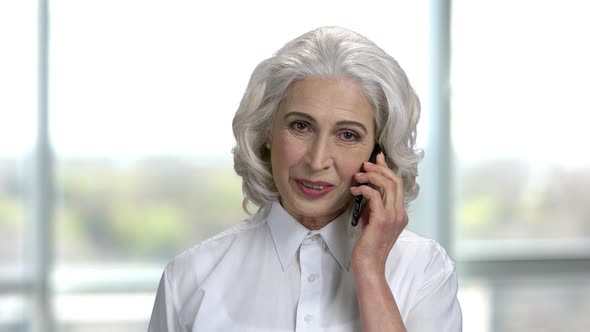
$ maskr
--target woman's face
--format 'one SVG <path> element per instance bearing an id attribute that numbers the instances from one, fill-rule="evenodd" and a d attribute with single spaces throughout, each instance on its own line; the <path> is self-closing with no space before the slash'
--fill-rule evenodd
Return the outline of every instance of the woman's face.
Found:
<path id="1" fill-rule="evenodd" d="M 279 106 L 270 136 L 272 173 L 283 207 L 293 216 L 309 228 L 319 228 L 339 215 L 353 198 L 349 190 L 354 174 L 359 171 L 364 161 L 368 160 L 375 144 L 375 135 L 374 112 L 368 99 L 362 94 L 360 86 L 352 80 L 344 79 L 332 80 L 308 79 L 296 82 L 290 86 Z"/>

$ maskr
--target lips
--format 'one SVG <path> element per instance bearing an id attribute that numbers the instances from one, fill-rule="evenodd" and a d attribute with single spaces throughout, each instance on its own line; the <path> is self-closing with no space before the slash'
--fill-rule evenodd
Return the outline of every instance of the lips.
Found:
<path id="1" fill-rule="evenodd" d="M 327 182 L 321 181 L 312 181 L 305 179 L 295 179 L 295 183 L 299 189 L 304 195 L 312 197 L 320 197 L 328 193 L 336 187 L 332 184 Z"/>

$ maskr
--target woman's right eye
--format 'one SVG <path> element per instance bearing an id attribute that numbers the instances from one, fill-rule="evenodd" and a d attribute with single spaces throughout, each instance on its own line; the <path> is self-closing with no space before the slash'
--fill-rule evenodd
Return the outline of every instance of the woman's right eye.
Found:
<path id="1" fill-rule="evenodd" d="M 310 128 L 308 124 L 302 121 L 294 121 L 290 123 L 290 128 L 298 132 L 306 132 L 310 131 Z"/>

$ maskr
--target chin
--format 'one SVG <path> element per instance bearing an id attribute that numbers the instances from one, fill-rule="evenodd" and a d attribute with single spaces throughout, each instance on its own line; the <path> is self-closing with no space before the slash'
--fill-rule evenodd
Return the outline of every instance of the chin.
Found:
<path id="1" fill-rule="evenodd" d="M 280 198 L 280 202 L 286 211 L 301 222 L 301 218 L 308 219 L 314 219 L 325 222 L 333 220 L 345 210 L 348 202 L 353 200 L 354 197 L 346 192 L 341 188 L 337 188 L 328 194 L 321 197 L 310 197 L 301 192 L 297 186 L 292 184 L 282 192 L 279 187 Z"/>
<path id="2" fill-rule="evenodd" d="M 327 218 L 334 219 L 344 211 L 346 206 L 345 204 L 336 204 L 336 202 L 322 202 L 322 200 L 315 200 L 317 201 L 312 201 L 296 202 L 291 205 L 293 212 L 301 216 L 309 218 L 315 218 L 322 219 Z"/>

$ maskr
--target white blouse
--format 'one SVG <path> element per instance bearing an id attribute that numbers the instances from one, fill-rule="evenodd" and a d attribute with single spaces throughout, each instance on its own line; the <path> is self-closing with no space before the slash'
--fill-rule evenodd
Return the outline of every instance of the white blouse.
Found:
<path id="1" fill-rule="evenodd" d="M 177 256 L 166 267 L 160 282 L 148 331 L 179 331 L 361 331 L 355 283 L 350 267 L 351 255 L 355 242 L 348 233 L 346 220 L 339 217 L 319 231 L 310 231 L 294 219 L 276 202 L 265 218 L 253 218 L 209 239 Z M 462 317 L 457 295 L 457 281 L 453 263 L 439 243 L 418 236 L 408 231 L 403 231 L 393 248 L 386 263 L 386 277 L 408 331 L 462 331 Z"/>

